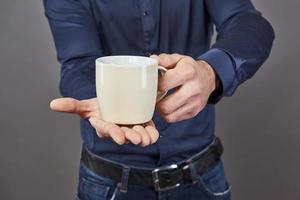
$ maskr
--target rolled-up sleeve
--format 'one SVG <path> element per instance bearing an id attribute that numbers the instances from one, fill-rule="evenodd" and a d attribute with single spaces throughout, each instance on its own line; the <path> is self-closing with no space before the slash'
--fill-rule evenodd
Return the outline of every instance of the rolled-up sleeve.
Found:
<path id="1" fill-rule="evenodd" d="M 266 19 L 262 17 L 261 13 L 257 11 L 249 0 L 228 0 L 224 1 L 216 0 L 206 0 L 206 5 L 209 15 L 216 27 L 218 33 L 216 42 L 211 49 L 206 52 L 198 58 L 207 62 L 213 67 L 220 80 L 221 86 L 221 90 L 220 94 L 214 96 L 210 101 L 210 103 L 216 103 L 224 96 L 229 96 L 233 95 L 235 91 L 241 83 L 252 77 L 259 68 L 269 56 L 274 38 L 274 32 L 272 27 Z"/>
<path id="2" fill-rule="evenodd" d="M 57 53 L 58 60 L 61 64 L 61 69 L 60 90 L 62 95 L 66 97 L 72 97 L 78 99 L 84 99 L 91 98 L 96 96 L 95 85 L 95 59 L 103 54 L 100 41 L 96 23 L 92 15 L 86 7 L 77 0 L 44 0 L 45 14 L 48 19 L 54 40 Z"/>

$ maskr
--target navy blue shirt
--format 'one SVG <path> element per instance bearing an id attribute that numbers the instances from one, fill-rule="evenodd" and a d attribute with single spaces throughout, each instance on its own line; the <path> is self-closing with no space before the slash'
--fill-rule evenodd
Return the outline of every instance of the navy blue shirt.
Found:
<path id="1" fill-rule="evenodd" d="M 118 145 L 110 140 L 98 138 L 93 128 L 87 120 L 81 120 L 81 134 L 85 145 L 92 153 L 120 162 L 143 166 L 150 166 L 167 164 L 185 159 L 203 149 L 213 140 L 215 123 L 214 106 L 223 96 L 231 96 L 240 84 L 251 77 L 268 57 L 274 37 L 273 29 L 270 25 L 253 6 L 249 0 L 99 0 L 44 0 L 45 11 L 53 34 L 59 62 L 61 63 L 61 73 L 60 90 L 63 96 L 84 99 L 95 97 L 95 59 L 102 56 L 113 55 L 134 55 L 147 56 L 151 54 L 168 53 L 177 53 L 191 56 L 195 59 L 201 59 L 207 62 L 213 67 L 221 82 L 222 92 L 210 100 L 209 104 L 196 116 L 188 120 L 170 124 L 164 121 L 156 110 L 153 119 L 160 133 L 160 137 L 156 143 L 147 147 L 143 147 L 132 144 Z M 217 41 L 211 46 L 211 39 L 213 31 L 214 24 L 218 33 Z"/>

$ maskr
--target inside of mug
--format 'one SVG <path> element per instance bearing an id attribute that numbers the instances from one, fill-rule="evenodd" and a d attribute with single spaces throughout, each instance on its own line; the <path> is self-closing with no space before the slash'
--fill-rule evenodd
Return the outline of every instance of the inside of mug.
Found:
<path id="1" fill-rule="evenodd" d="M 134 66 L 146 66 L 153 65 L 157 64 L 157 61 L 155 59 L 147 57 L 137 56 L 108 56 L 104 57 L 101 57 L 97 59 L 97 62 L 99 62 L 107 64 L 111 64 L 121 66 L 129 66 L 127 65 Z"/>

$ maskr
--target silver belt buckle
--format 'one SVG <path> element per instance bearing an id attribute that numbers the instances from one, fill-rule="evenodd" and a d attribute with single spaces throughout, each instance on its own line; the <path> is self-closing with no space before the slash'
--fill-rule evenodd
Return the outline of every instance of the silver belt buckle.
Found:
<path id="1" fill-rule="evenodd" d="M 152 175 L 154 186 L 156 191 L 164 191 L 172 189 L 177 187 L 180 186 L 180 183 L 177 183 L 173 185 L 166 187 L 161 187 L 160 185 L 159 176 L 159 172 L 162 171 L 171 171 L 176 170 L 178 169 L 178 165 L 177 164 L 173 164 L 171 165 L 158 168 L 156 168 L 152 171 Z"/>

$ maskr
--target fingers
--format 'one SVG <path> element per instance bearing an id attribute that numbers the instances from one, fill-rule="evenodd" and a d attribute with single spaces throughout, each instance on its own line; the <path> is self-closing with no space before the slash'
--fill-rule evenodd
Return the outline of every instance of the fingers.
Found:
<path id="1" fill-rule="evenodd" d="M 125 139 L 125 132 L 124 134 L 123 130 L 119 129 L 121 128 L 116 125 L 114 123 L 109 130 L 108 133 L 108 134 L 116 143 L 120 145 L 124 144 L 126 140 Z"/>
<path id="2" fill-rule="evenodd" d="M 97 114 L 98 107 L 97 100 L 95 99 L 82 100 L 80 101 L 73 98 L 60 98 L 52 101 L 50 104 L 51 109 L 58 112 L 74 113 L 89 119 L 90 123 L 95 129 L 99 137 L 109 137 L 113 140 L 118 144 L 121 145 L 129 141 L 136 145 L 140 144 L 142 146 L 146 146 L 152 144 L 156 142 L 158 138 L 158 132 L 155 128 L 153 121 L 147 123 L 145 128 L 141 125 L 137 125 L 132 128 L 124 127 L 120 127 L 113 123 L 103 121 Z"/>
<path id="3" fill-rule="evenodd" d="M 147 131 L 150 137 L 150 143 L 153 144 L 157 141 L 159 137 L 159 133 L 155 127 L 151 125 L 146 126 L 145 128 Z"/>
<path id="4" fill-rule="evenodd" d="M 77 100 L 73 98 L 57 98 L 59 99 L 55 99 L 50 102 L 50 108 L 55 111 L 59 112 L 72 113 L 87 117 L 89 117 L 85 115 L 95 109 L 96 101 L 96 99 L 81 100 L 82 101 Z"/>
<path id="5" fill-rule="evenodd" d="M 141 134 L 134 130 L 127 127 L 122 127 L 120 128 L 124 131 L 126 139 L 133 143 L 133 144 L 137 144 L 136 145 L 141 143 L 142 140 L 141 135 Z"/>
<path id="6" fill-rule="evenodd" d="M 194 91 L 198 91 L 192 87 L 194 85 L 186 84 L 179 89 L 173 93 L 171 95 L 167 96 L 163 99 L 157 104 L 157 108 L 159 109 L 160 113 L 165 115 L 169 114 L 173 112 L 179 108 L 183 105 L 187 103 L 192 99 L 198 94 Z"/>
<path id="7" fill-rule="evenodd" d="M 95 117 L 90 117 L 89 120 L 91 124 L 96 130 L 97 134 L 100 138 L 103 137 L 109 137 L 114 140 L 117 144 L 121 145 L 126 143 L 127 144 L 130 142 L 136 145 L 140 145 L 144 147 L 154 143 L 157 141 L 159 133 L 158 132 L 155 128 L 154 122 L 150 122 L 146 124 L 146 128 L 140 125 L 136 125 L 131 128 L 125 127 L 127 126 L 120 127 L 114 123 L 106 122 Z"/>
<path id="8" fill-rule="evenodd" d="M 152 120 L 150 121 L 143 125 L 145 126 L 143 127 L 148 134 L 150 138 L 150 144 L 154 144 L 158 139 L 159 137 L 159 133 L 155 126 L 154 122 Z"/>
<path id="9" fill-rule="evenodd" d="M 197 71 L 194 66 L 196 65 L 196 61 L 192 58 L 190 57 L 177 54 L 160 54 L 159 56 L 155 55 L 150 56 L 157 60 L 158 60 L 159 64 L 167 68 L 171 68 L 161 77 L 160 76 L 158 87 L 159 85 L 159 90 L 164 92 L 182 85 L 189 80 L 195 77 L 197 73 Z"/>
<path id="10" fill-rule="evenodd" d="M 137 125 L 133 127 L 133 131 L 134 130 L 140 134 L 141 136 L 141 141 L 140 145 L 144 147 L 149 145 L 150 143 L 151 145 L 151 139 L 149 134 L 145 128 L 140 125 Z"/>
<path id="11" fill-rule="evenodd" d="M 125 127 L 121 127 L 121 129 L 125 132 L 125 136 L 127 140 L 128 140 L 134 144 L 138 145 L 138 144 L 144 147 L 154 143 L 158 140 L 159 136 L 159 132 L 157 131 L 153 122 L 154 121 L 151 121 L 147 123 L 146 122 L 145 127 L 144 127 L 140 125 L 136 125 L 131 128 Z"/>
<path id="12" fill-rule="evenodd" d="M 198 98 L 202 98 L 198 95 L 191 98 L 192 99 L 188 103 L 182 106 L 175 111 L 170 114 L 164 116 L 165 120 L 170 123 L 173 123 L 188 119 L 189 119 L 196 116 L 203 108 L 200 104 L 199 101 L 195 100 Z"/>
<path id="13" fill-rule="evenodd" d="M 76 107 L 78 103 L 78 100 L 71 98 L 57 98 L 59 99 L 55 99 L 50 102 L 50 108 L 55 111 L 59 112 L 63 112 L 74 113 L 76 111 Z"/>
<path id="14" fill-rule="evenodd" d="M 171 68 L 175 66 L 179 61 L 181 59 L 185 57 L 185 56 L 178 54 L 161 54 L 159 55 L 152 55 L 151 58 L 153 58 L 157 60 L 159 64 L 160 65 L 167 68 Z"/>
<path id="15" fill-rule="evenodd" d="M 96 130 L 97 133 L 99 137 L 109 137 L 113 139 L 117 144 L 121 145 L 125 143 L 125 134 L 123 130 L 118 126 L 115 124 L 103 121 L 94 117 L 90 117 L 89 120 L 91 124 Z"/>
<path id="16" fill-rule="evenodd" d="M 184 58 L 177 63 L 176 67 L 167 71 L 159 80 L 159 90 L 162 91 L 166 91 L 177 87 L 182 85 L 189 80 L 190 80 L 195 77 L 197 72 L 193 65 L 189 63 L 189 58 Z"/>

